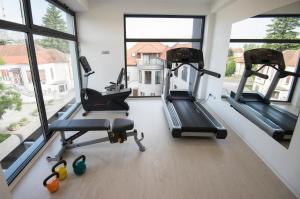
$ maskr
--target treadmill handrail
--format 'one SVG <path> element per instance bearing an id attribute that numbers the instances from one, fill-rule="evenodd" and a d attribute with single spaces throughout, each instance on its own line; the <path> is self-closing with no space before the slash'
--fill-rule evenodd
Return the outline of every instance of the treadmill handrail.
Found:
<path id="1" fill-rule="evenodd" d="M 221 76 L 221 74 L 205 69 L 202 68 L 200 69 L 197 68 L 190 63 L 181 63 L 181 64 L 173 69 L 171 69 L 171 71 L 175 71 L 176 70 L 182 66 L 184 65 L 188 65 L 195 69 L 196 70 L 202 73 L 201 75 L 207 74 L 208 75 L 215 76 L 213 77 L 220 78 Z"/>

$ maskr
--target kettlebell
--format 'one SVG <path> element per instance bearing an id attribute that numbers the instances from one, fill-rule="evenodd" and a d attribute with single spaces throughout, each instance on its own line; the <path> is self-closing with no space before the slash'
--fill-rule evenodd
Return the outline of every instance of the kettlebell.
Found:
<path id="1" fill-rule="evenodd" d="M 52 171 L 53 173 L 56 172 L 59 174 L 58 180 L 59 179 L 60 181 L 64 180 L 67 176 L 67 170 L 66 165 L 67 167 L 67 162 L 64 160 L 62 160 L 58 162 L 52 167 Z"/>
<path id="2" fill-rule="evenodd" d="M 86 162 L 85 164 L 86 157 L 83 155 L 80 156 L 74 160 L 72 167 L 73 166 L 74 173 L 78 176 L 79 176 L 85 173 L 86 169 Z"/>
<path id="3" fill-rule="evenodd" d="M 55 172 L 56 173 L 53 173 L 46 178 L 45 179 L 43 182 L 43 186 L 46 187 L 49 192 L 52 193 L 56 192 L 59 188 L 59 182 L 58 177 L 59 179 L 59 174 Z"/>

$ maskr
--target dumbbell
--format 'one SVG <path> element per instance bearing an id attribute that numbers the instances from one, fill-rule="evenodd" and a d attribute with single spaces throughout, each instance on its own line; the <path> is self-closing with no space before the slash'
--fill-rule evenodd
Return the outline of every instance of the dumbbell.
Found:
<path id="1" fill-rule="evenodd" d="M 59 182 L 58 177 L 59 179 L 59 175 L 56 171 L 55 173 L 53 173 L 46 178 L 45 179 L 43 182 L 44 187 L 46 187 L 49 192 L 52 193 L 56 192 L 59 188 Z"/>
<path id="2" fill-rule="evenodd" d="M 80 176 L 84 174 L 86 170 L 86 162 L 85 164 L 86 157 L 83 155 L 82 155 L 78 157 L 74 160 L 73 165 L 72 163 L 74 173 L 78 176 Z"/>
<path id="3" fill-rule="evenodd" d="M 58 180 L 59 179 L 61 181 L 65 179 L 67 176 L 67 162 L 64 160 L 62 160 L 58 162 L 52 167 L 52 172 L 55 173 L 55 172 L 59 174 Z"/>

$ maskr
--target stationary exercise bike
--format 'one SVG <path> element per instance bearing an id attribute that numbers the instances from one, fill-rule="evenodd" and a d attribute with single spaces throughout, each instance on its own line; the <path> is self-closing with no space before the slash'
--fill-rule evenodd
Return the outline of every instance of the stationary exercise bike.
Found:
<path id="1" fill-rule="evenodd" d="M 106 87 L 107 92 L 101 92 L 88 88 L 88 80 L 89 76 L 95 73 L 91 68 L 85 56 L 80 56 L 79 61 L 85 72 L 84 77 L 83 87 L 81 90 L 81 101 L 83 108 L 86 111 L 81 115 L 85 116 L 91 111 L 125 111 L 126 116 L 128 116 L 129 105 L 125 101 L 127 97 L 131 94 L 131 89 L 124 88 L 121 83 L 123 77 L 119 76 L 118 80 L 121 80 L 114 83 L 110 83 L 113 85 Z M 121 72 L 121 76 L 124 75 L 122 71 Z"/>
<path id="2" fill-rule="evenodd" d="M 124 89 L 124 84 L 122 84 L 123 79 L 124 75 L 124 68 L 121 68 L 121 69 L 116 82 L 110 82 L 110 85 L 105 87 L 106 91 L 118 91 L 122 89 Z"/>

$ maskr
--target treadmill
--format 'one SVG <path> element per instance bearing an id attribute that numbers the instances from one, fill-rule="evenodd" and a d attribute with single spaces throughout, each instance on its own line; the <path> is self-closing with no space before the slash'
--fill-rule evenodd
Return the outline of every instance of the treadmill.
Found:
<path id="1" fill-rule="evenodd" d="M 274 50 L 262 48 L 245 51 L 244 55 L 245 65 L 245 70 L 238 88 L 237 92 L 235 93 L 231 91 L 230 96 L 227 100 L 233 108 L 271 136 L 276 140 L 290 140 L 292 136 L 298 117 L 295 115 L 277 106 L 270 103 L 270 99 L 280 79 L 289 76 L 300 77 L 300 74 L 287 71 L 285 71 L 285 64 L 282 52 Z M 270 67 L 276 70 L 275 74 L 268 90 L 265 96 L 260 93 L 247 92 L 243 92 L 247 79 L 252 76 L 257 76 L 263 79 L 269 79 L 268 75 L 259 72 L 265 67 Z M 261 65 L 257 70 L 253 70 L 253 65 Z"/>
<path id="2" fill-rule="evenodd" d="M 213 135 L 220 139 L 225 139 L 227 135 L 227 131 L 205 108 L 196 98 L 201 76 L 205 74 L 220 78 L 220 74 L 204 69 L 203 54 L 201 50 L 190 48 L 177 48 L 167 51 L 167 73 L 165 83 L 164 92 L 162 96 L 164 110 L 172 136 L 177 138 L 183 136 L 202 136 Z M 184 65 L 194 68 L 197 72 L 196 79 L 192 91 L 188 90 L 170 90 L 170 78 L 173 76 L 172 73 Z"/>

